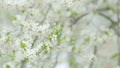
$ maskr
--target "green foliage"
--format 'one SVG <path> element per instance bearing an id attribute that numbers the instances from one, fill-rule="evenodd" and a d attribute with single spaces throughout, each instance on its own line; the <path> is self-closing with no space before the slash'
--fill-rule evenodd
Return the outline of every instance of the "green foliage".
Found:
<path id="1" fill-rule="evenodd" d="M 69 13 L 70 11 L 71 17 L 73 17 L 77 16 L 77 12 L 71 9 L 72 8 L 68 8 L 66 9 Z"/>
<path id="2" fill-rule="evenodd" d="M 16 55 L 10 54 L 9 57 L 11 60 L 14 60 L 15 56 Z"/>
<path id="3" fill-rule="evenodd" d="M 21 12 L 24 13 L 27 11 L 24 9 L 22 9 Z"/>
<path id="4" fill-rule="evenodd" d="M 10 42 L 11 41 L 11 37 L 9 36 L 7 36 L 6 41 L 6 42 Z"/>
<path id="5" fill-rule="evenodd" d="M 20 24 L 20 28 L 23 29 L 24 25 L 22 24 Z"/>
<path id="6" fill-rule="evenodd" d="M 74 44 L 72 47 L 72 51 L 75 51 L 76 48 Z"/>
<path id="7" fill-rule="evenodd" d="M 74 57 L 72 55 L 69 59 L 69 62 L 70 68 L 77 68 L 77 64 Z"/>
<path id="8" fill-rule="evenodd" d="M 46 38 L 50 41 L 52 41 L 52 36 L 48 36 L 50 37 Z"/>
<path id="9" fill-rule="evenodd" d="M 106 3 L 107 1 L 108 0 L 103 0 L 103 3 Z"/>
<path id="10" fill-rule="evenodd" d="M 26 46 L 26 44 L 25 43 L 21 41 L 20 44 L 20 48 L 24 49 Z"/>
<path id="11" fill-rule="evenodd" d="M 71 11 L 71 16 L 73 17 L 77 16 L 77 12 L 75 11 Z"/>
<path id="12" fill-rule="evenodd" d="M 93 10 L 93 14 L 97 14 L 99 12 L 97 10 Z"/>
<path id="13" fill-rule="evenodd" d="M 103 31 L 104 34 L 108 36 L 109 34 L 109 32 L 107 31 Z"/>
<path id="14" fill-rule="evenodd" d="M 39 52 L 34 53 L 38 56 L 39 54 Z"/>
<path id="15" fill-rule="evenodd" d="M 58 30 L 57 28 L 54 33 L 56 35 L 58 35 L 60 32 L 59 28 Z"/>
<path id="16" fill-rule="evenodd" d="M 14 21 L 18 19 L 14 16 L 11 16 L 11 20 Z"/>
<path id="17" fill-rule="evenodd" d="M 44 44 L 42 47 L 42 50 L 46 50 L 47 48 L 48 47 Z"/>
<path id="18" fill-rule="evenodd" d="M 57 14 L 61 14 L 61 11 L 59 10 L 58 9 Z"/>
<path id="19" fill-rule="evenodd" d="M 90 38 L 88 37 L 87 37 L 83 40 L 87 43 L 90 42 Z"/>
<path id="20" fill-rule="evenodd" d="M 30 13 L 30 16 L 33 16 L 33 13 Z"/>
<path id="21" fill-rule="evenodd" d="M 59 27 L 59 23 L 60 22 L 56 21 L 54 34 L 57 35 L 59 35 L 62 30 L 62 29 L 63 28 Z"/>
<path id="22" fill-rule="evenodd" d="M 70 38 L 70 43 L 74 44 L 73 43 L 75 42 L 75 38 L 73 37 Z"/>
<path id="23" fill-rule="evenodd" d="M 118 53 L 114 53 L 111 58 L 114 59 L 118 58 Z"/>
<path id="24" fill-rule="evenodd" d="M 7 63 L 6 68 L 11 68 L 10 65 L 9 66 Z"/>

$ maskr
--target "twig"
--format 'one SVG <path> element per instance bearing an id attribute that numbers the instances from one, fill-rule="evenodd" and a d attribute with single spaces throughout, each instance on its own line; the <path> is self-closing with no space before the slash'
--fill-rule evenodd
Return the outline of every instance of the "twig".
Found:
<path id="1" fill-rule="evenodd" d="M 98 12 L 98 14 L 108 20 L 113 24 L 117 23 L 114 21 L 108 16 L 100 12 Z"/>
<path id="2" fill-rule="evenodd" d="M 53 64 L 53 68 L 56 68 L 58 62 L 59 54 L 58 52 L 55 59 L 55 63 Z"/>
<path id="3" fill-rule="evenodd" d="M 49 8 L 47 10 L 45 15 L 43 19 L 39 24 L 40 25 L 41 23 L 45 23 L 43 22 L 45 21 L 48 14 L 51 8 L 51 4 L 49 4 Z M 36 35 L 33 41 L 31 48 L 33 48 L 35 44 L 38 39 L 38 36 Z"/>
<path id="4" fill-rule="evenodd" d="M 92 68 L 95 60 L 95 58 L 93 57 L 91 62 L 89 68 Z M 95 44 L 93 53 L 96 57 L 97 50 L 97 46 Z"/>
<path id="5" fill-rule="evenodd" d="M 70 26 L 71 27 L 75 24 L 77 24 L 79 20 L 80 20 L 84 17 L 90 13 L 85 13 L 81 15 L 76 18 Z"/>
<path id="6" fill-rule="evenodd" d="M 35 44 L 36 40 L 37 42 L 38 36 L 35 36 L 35 37 L 32 44 L 31 48 L 33 48 Z"/>
<path id="7" fill-rule="evenodd" d="M 21 68 L 25 68 L 25 64 L 28 59 L 26 57 L 23 61 L 22 59 L 21 66 Z"/>
<path id="8" fill-rule="evenodd" d="M 50 3 L 49 6 L 45 14 L 43 19 L 42 20 L 39 24 L 43 23 L 41 24 L 43 24 L 46 19 L 48 14 L 50 10 L 52 5 Z"/>

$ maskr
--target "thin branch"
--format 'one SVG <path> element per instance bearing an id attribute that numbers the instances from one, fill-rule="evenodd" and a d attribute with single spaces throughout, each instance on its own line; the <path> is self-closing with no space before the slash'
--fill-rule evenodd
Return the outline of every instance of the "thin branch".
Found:
<path id="1" fill-rule="evenodd" d="M 60 53 L 58 52 L 55 59 L 55 63 L 54 63 L 52 68 L 56 68 L 56 66 L 57 66 Z M 60 33 L 61 34 L 58 34 L 57 38 L 60 38 L 62 34 L 62 29 Z M 62 28 L 65 26 L 62 24 L 61 27 Z M 61 44 L 58 42 L 57 45 L 58 46 Z"/>
<path id="2" fill-rule="evenodd" d="M 85 13 L 77 17 L 74 21 L 70 26 L 70 27 L 74 25 L 75 24 L 77 24 L 79 20 L 80 20 L 89 14 L 90 13 Z"/>
<path id="3" fill-rule="evenodd" d="M 58 52 L 55 59 L 55 63 L 54 63 L 52 68 L 56 68 L 58 62 L 59 54 Z"/>
<path id="4" fill-rule="evenodd" d="M 91 62 L 89 68 L 92 68 L 95 60 L 95 58 L 93 57 Z M 97 46 L 95 44 L 93 53 L 96 57 L 97 50 Z"/>
<path id="5" fill-rule="evenodd" d="M 35 37 L 32 44 L 31 48 L 33 48 L 35 44 L 36 40 L 37 42 L 38 36 L 35 36 Z"/>
<path id="6" fill-rule="evenodd" d="M 50 10 L 52 5 L 50 3 L 49 6 L 45 14 L 43 19 L 42 20 L 39 24 L 44 23 L 44 22 L 46 19 Z"/>
<path id="7" fill-rule="evenodd" d="M 87 15 L 88 15 L 88 13 L 84 13 L 86 14 L 81 15 L 75 19 L 74 24 L 75 24 L 80 20 Z"/>
<path id="8" fill-rule="evenodd" d="M 45 22 L 47 16 L 51 8 L 51 4 L 49 4 L 49 8 L 47 10 L 43 19 L 39 24 L 40 26 L 40 24 Z M 38 36 L 36 35 L 33 41 L 31 48 L 33 48 L 35 44 L 38 39 Z"/>
<path id="9" fill-rule="evenodd" d="M 28 59 L 26 57 L 23 61 L 22 59 L 21 66 L 21 68 L 25 68 L 25 63 L 26 63 Z"/>
<path id="10" fill-rule="evenodd" d="M 98 14 L 108 20 L 112 23 L 115 24 L 117 22 L 114 21 L 108 16 L 100 12 L 98 12 Z"/>

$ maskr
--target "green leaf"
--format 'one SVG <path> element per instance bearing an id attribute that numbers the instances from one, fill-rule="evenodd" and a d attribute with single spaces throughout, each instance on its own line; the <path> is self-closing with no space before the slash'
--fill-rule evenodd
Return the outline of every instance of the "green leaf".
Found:
<path id="1" fill-rule="evenodd" d="M 7 63 L 6 68 L 10 68 L 10 64 L 9 66 Z"/>
<path id="2" fill-rule="evenodd" d="M 75 38 L 73 36 L 70 40 L 71 43 L 74 43 L 75 42 Z"/>
<path id="3" fill-rule="evenodd" d="M 59 10 L 58 9 L 57 14 L 61 14 L 61 11 Z"/>
<path id="4" fill-rule="evenodd" d="M 15 56 L 11 54 L 9 56 L 11 60 L 14 60 Z"/>
<path id="5" fill-rule="evenodd" d="M 103 33 L 108 36 L 109 34 L 109 32 L 108 31 L 104 31 Z"/>
<path id="6" fill-rule="evenodd" d="M 12 16 L 11 19 L 13 21 L 18 19 L 14 16 Z"/>
<path id="7" fill-rule="evenodd" d="M 50 41 L 52 41 L 52 37 L 50 35 L 47 39 Z"/>
<path id="8" fill-rule="evenodd" d="M 47 48 L 47 46 L 45 44 L 42 46 L 42 50 L 48 49 Z"/>
<path id="9" fill-rule="evenodd" d="M 73 11 L 71 11 L 71 16 L 73 17 L 77 16 L 77 12 Z"/>
<path id="10" fill-rule="evenodd" d="M 97 10 L 93 10 L 93 14 L 97 14 L 99 12 Z"/>
<path id="11" fill-rule="evenodd" d="M 59 21 L 56 21 L 55 24 L 55 26 L 58 26 L 59 25 Z"/>
<path id="12" fill-rule="evenodd" d="M 108 0 L 103 0 L 103 3 L 106 3 L 107 1 Z"/>
<path id="13" fill-rule="evenodd" d="M 59 34 L 59 30 L 57 29 L 56 28 L 55 35 L 58 35 Z"/>
<path id="14" fill-rule="evenodd" d="M 69 60 L 69 64 L 71 68 L 77 68 L 77 64 L 74 57 L 70 57 Z"/>
<path id="15" fill-rule="evenodd" d="M 118 53 L 114 53 L 116 54 L 113 54 L 111 58 L 114 59 L 116 59 L 118 57 Z"/>
<path id="16" fill-rule="evenodd" d="M 62 30 L 60 27 L 59 29 L 57 28 L 54 33 L 55 35 L 59 35 Z"/>
<path id="17" fill-rule="evenodd" d="M 20 28 L 23 29 L 24 25 L 22 24 L 20 24 Z"/>
<path id="18" fill-rule="evenodd" d="M 62 39 L 61 38 L 57 38 L 58 43 L 61 43 L 62 41 Z"/>
<path id="19" fill-rule="evenodd" d="M 13 55 L 15 55 L 16 51 L 14 50 L 12 50 Z"/>
<path id="20" fill-rule="evenodd" d="M 26 44 L 21 41 L 20 46 L 20 48 L 24 49 L 26 46 Z"/>
<path id="21" fill-rule="evenodd" d="M 30 13 L 30 16 L 33 16 L 33 13 Z"/>
<path id="22" fill-rule="evenodd" d="M 88 37 L 86 37 L 85 39 L 85 43 L 86 41 L 87 43 L 90 42 L 90 38 Z"/>
<path id="23" fill-rule="evenodd" d="M 34 53 L 38 56 L 39 54 L 39 52 Z"/>
<path id="24" fill-rule="evenodd" d="M 76 48 L 74 44 L 72 47 L 72 51 L 75 51 Z"/>
<path id="25" fill-rule="evenodd" d="M 22 9 L 21 12 L 24 13 L 27 11 L 24 9 Z"/>
<path id="26" fill-rule="evenodd" d="M 70 11 L 71 11 L 71 8 L 68 8 L 65 10 Z"/>
<path id="27" fill-rule="evenodd" d="M 6 42 L 10 42 L 11 41 L 11 37 L 9 35 L 6 39 Z"/>

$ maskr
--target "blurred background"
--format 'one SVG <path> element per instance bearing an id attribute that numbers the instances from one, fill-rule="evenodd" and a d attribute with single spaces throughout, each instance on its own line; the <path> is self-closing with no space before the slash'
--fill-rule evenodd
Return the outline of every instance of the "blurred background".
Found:
<path id="1" fill-rule="evenodd" d="M 16 0 L 0 0 L 0 68 L 119 68 L 120 62 L 120 0 Z M 40 53 L 36 52 L 38 51 L 36 50 L 41 51 Z M 34 47 L 31 50 L 30 47 Z"/>

